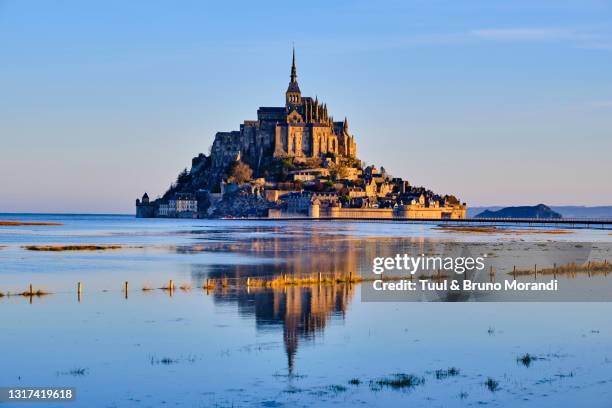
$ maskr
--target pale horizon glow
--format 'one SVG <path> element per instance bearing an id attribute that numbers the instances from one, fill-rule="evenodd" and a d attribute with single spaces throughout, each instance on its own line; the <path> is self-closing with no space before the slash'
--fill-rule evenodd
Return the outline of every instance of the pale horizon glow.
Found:
<path id="1" fill-rule="evenodd" d="M 0 89 L 0 212 L 134 213 L 134 200 L 146 191 L 153 198 L 161 194 L 198 152 L 208 152 L 216 131 L 238 130 L 242 121 L 255 118 L 258 106 L 282 106 L 290 72 L 291 46 L 295 42 L 298 80 L 303 95 L 318 96 L 337 120 L 347 116 L 361 160 L 385 167 L 389 173 L 442 194 L 455 194 L 469 206 L 548 205 L 612 205 L 612 159 L 612 5 L 600 0 L 493 3 L 487 0 L 460 2 L 311 2 L 307 8 L 292 9 L 287 3 L 128 2 L 25 2 L 0 0 Z"/>

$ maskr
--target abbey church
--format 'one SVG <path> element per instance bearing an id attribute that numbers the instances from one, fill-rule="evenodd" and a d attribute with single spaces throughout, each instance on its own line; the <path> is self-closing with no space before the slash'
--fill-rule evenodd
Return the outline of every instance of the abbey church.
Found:
<path id="1" fill-rule="evenodd" d="M 355 140 L 349 129 L 348 120 L 335 121 L 328 111 L 327 105 L 314 98 L 302 95 L 297 79 L 296 59 L 294 49 L 284 107 L 259 107 L 256 120 L 245 120 L 236 131 L 216 133 L 209 155 L 201 153 L 192 159 L 190 171 L 186 167 L 162 196 L 151 201 L 146 193 L 136 203 L 137 217 L 291 217 L 373 219 L 408 219 L 457 219 L 466 217 L 466 205 L 452 195 L 440 195 L 423 187 L 416 187 L 400 177 L 393 177 L 382 167 L 378 169 L 372 165 L 365 167 L 357 157 Z"/>
<path id="2" fill-rule="evenodd" d="M 224 132 L 217 132 L 212 148 L 213 167 L 219 167 L 238 158 L 250 165 L 256 172 L 265 157 L 291 157 L 297 160 L 309 158 L 322 158 L 332 154 L 337 157 L 356 158 L 356 145 L 353 137 L 350 133 L 347 119 L 336 122 L 328 112 L 327 105 L 311 97 L 302 96 L 297 80 L 297 74 L 294 50 L 289 84 L 285 94 L 285 107 L 260 107 L 257 112 L 257 120 L 246 120 L 240 127 L 240 131 Z"/>

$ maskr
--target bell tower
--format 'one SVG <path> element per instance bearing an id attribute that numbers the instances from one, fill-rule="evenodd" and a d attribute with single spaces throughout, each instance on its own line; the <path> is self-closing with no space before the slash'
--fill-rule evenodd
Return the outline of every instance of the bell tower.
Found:
<path id="1" fill-rule="evenodd" d="M 301 97 L 301 92 L 298 85 L 296 78 L 297 76 L 296 72 L 295 57 L 295 50 L 293 47 L 293 54 L 291 71 L 290 82 L 286 92 L 286 108 L 289 110 L 296 107 L 301 105 L 302 102 Z"/>

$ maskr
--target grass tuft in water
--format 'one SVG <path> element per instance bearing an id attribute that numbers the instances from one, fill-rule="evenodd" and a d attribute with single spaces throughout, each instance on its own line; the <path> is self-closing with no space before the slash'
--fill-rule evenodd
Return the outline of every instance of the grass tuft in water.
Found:
<path id="1" fill-rule="evenodd" d="M 488 377 L 484 384 L 490 392 L 495 392 L 499 390 L 499 382 L 494 379 L 490 377 Z"/>
<path id="2" fill-rule="evenodd" d="M 361 380 L 357 378 L 353 378 L 351 379 L 347 382 L 351 385 L 357 386 L 361 384 Z"/>
<path id="3" fill-rule="evenodd" d="M 85 368 L 76 367 L 67 371 L 59 372 L 56 373 L 57 376 L 63 376 L 68 375 L 78 377 L 87 375 L 88 370 Z"/>
<path id="4" fill-rule="evenodd" d="M 517 358 L 517 362 L 518 362 L 525 366 L 525 367 L 529 367 L 533 361 L 535 361 L 539 359 L 539 357 L 533 356 L 528 353 L 525 354 Z"/>
<path id="5" fill-rule="evenodd" d="M 450 377 L 456 376 L 460 374 L 460 370 L 459 369 L 454 367 L 449 368 L 445 370 L 441 369 L 435 371 L 435 375 L 436 379 L 444 379 Z"/>
<path id="6" fill-rule="evenodd" d="M 87 369 L 83 368 L 75 368 L 70 370 L 69 370 L 68 374 L 72 375 L 73 376 L 83 376 L 87 374 Z"/>
<path id="7" fill-rule="evenodd" d="M 160 365 L 158 364 L 166 365 L 170 365 L 178 363 L 179 361 L 178 359 L 174 359 L 169 357 L 163 357 L 159 359 L 153 356 L 150 359 L 150 363 L 153 365 Z"/>
<path id="8" fill-rule="evenodd" d="M 387 387 L 394 389 L 409 389 L 424 384 L 425 380 L 421 377 L 418 377 L 412 374 L 408 374 L 398 373 L 399 374 L 394 374 L 388 377 L 381 378 L 377 380 L 370 381 L 370 387 L 374 390 L 378 390 Z"/>
<path id="9" fill-rule="evenodd" d="M 41 289 L 36 289 L 38 290 L 26 291 L 14 294 L 13 293 L 9 293 L 6 295 L 11 296 L 20 296 L 27 297 L 34 296 L 38 297 L 50 295 L 52 293 L 43 290 Z"/>
<path id="10" fill-rule="evenodd" d="M 331 385 L 327 388 L 331 391 L 335 393 L 338 393 L 347 391 L 347 387 L 346 387 L 342 385 Z"/>

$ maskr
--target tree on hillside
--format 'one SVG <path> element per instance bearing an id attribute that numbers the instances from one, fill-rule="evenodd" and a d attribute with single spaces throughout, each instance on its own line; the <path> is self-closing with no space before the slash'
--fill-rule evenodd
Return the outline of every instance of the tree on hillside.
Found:
<path id="1" fill-rule="evenodd" d="M 452 205 L 456 205 L 460 204 L 459 200 L 453 195 L 446 195 L 445 198 L 446 203 Z"/>
<path id="2" fill-rule="evenodd" d="M 191 180 L 191 175 L 189 171 L 188 171 L 186 167 L 178 176 L 177 179 L 177 185 L 182 186 L 190 182 Z"/>
<path id="3" fill-rule="evenodd" d="M 227 182 L 232 183 L 241 184 L 251 180 L 253 173 L 252 169 L 245 163 L 238 160 L 233 163 L 228 172 Z"/>

